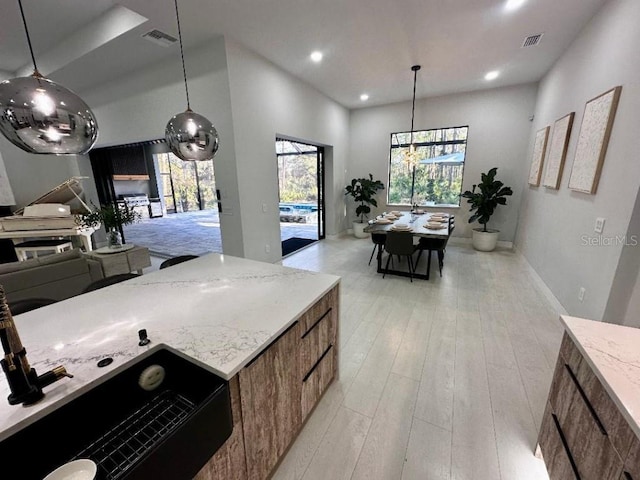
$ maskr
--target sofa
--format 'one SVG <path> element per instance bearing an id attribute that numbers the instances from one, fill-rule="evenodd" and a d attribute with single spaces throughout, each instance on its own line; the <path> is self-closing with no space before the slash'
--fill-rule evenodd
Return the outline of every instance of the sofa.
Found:
<path id="1" fill-rule="evenodd" d="M 81 294 L 90 283 L 103 278 L 102 268 L 98 262 L 83 255 L 79 248 L 64 252 L 18 262 L 0 264 L 0 284 L 4 287 L 9 305 L 13 302 L 30 298 L 48 298 L 58 301 Z"/>

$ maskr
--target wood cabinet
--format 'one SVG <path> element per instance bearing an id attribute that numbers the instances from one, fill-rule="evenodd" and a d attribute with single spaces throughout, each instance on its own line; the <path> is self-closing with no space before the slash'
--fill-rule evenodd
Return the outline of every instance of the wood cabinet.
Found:
<path id="1" fill-rule="evenodd" d="M 579 479 L 584 480 L 618 480 L 625 475 L 623 467 L 631 447 L 637 439 L 626 421 L 587 362 L 583 357 L 569 336 L 565 333 L 561 347 L 538 440 L 551 480 Z"/>
<path id="2" fill-rule="evenodd" d="M 619 480 L 640 480 L 640 440 L 637 438 L 635 438 L 629 451 L 629 453 L 624 463 L 623 472 Z"/>
<path id="3" fill-rule="evenodd" d="M 300 323 L 296 323 L 257 358 L 239 373 L 245 446 L 249 479 L 262 479 L 267 477 L 299 430 L 301 423 L 300 395 L 301 385 L 298 379 L 298 370 L 297 355 Z"/>
<path id="4" fill-rule="evenodd" d="M 301 429 L 304 422 L 336 375 L 338 355 L 337 344 L 339 293 L 337 285 L 305 312 L 301 317 L 243 369 L 230 382 L 234 423 L 232 436 L 199 473 L 194 480 L 262 480 L 268 478 Z"/>

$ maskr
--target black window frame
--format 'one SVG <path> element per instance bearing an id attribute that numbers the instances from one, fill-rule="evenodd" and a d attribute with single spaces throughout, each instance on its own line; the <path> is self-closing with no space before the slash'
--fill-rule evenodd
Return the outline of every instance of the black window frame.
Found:
<path id="1" fill-rule="evenodd" d="M 466 163 L 469 134 L 470 129 L 469 125 L 459 125 L 453 126 L 429 129 L 417 129 L 413 131 L 414 138 L 418 133 L 427 132 L 446 131 L 446 130 L 466 128 L 466 138 L 463 140 L 450 140 L 430 142 L 424 142 L 414 141 L 413 143 L 417 149 L 421 147 L 456 145 L 465 144 L 464 158 L 462 162 L 460 189 L 460 195 L 462 192 L 462 187 L 464 179 L 464 168 Z M 410 206 L 409 203 L 390 203 L 391 187 L 391 181 L 393 150 L 396 149 L 410 148 L 411 142 L 394 144 L 394 136 L 403 135 L 411 135 L 411 131 L 390 132 L 390 146 L 388 164 L 387 205 Z M 436 207 L 450 208 L 460 207 L 460 198 L 459 195 L 457 204 L 435 204 Z M 411 191 L 411 198 L 413 198 L 416 190 L 415 184 Z M 430 206 L 425 203 L 419 204 L 419 206 Z M 413 173 L 415 179 L 415 167 Z"/>

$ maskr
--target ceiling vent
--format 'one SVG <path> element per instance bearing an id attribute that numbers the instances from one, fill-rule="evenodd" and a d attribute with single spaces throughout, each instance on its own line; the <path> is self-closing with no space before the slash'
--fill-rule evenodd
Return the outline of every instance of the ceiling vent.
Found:
<path id="1" fill-rule="evenodd" d="M 531 36 L 526 37 L 522 45 L 522 48 L 528 47 L 535 46 L 539 44 L 542 36 L 543 36 L 542 32 L 541 34 L 529 35 Z"/>
<path id="2" fill-rule="evenodd" d="M 169 46 L 178 41 L 176 38 L 161 31 L 156 29 L 154 29 L 142 35 L 142 37 L 157 44 L 161 45 L 165 47 Z"/>

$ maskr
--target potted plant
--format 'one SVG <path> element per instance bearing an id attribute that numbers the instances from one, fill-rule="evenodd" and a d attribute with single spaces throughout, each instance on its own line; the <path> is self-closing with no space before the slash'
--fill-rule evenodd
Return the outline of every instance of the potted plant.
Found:
<path id="1" fill-rule="evenodd" d="M 122 246 L 122 236 L 120 231 L 122 226 L 134 223 L 139 220 L 140 214 L 136 212 L 125 203 L 114 203 L 110 204 L 102 205 L 99 208 L 92 204 L 94 211 L 80 214 L 76 218 L 76 222 L 83 227 L 91 227 L 96 228 L 101 225 L 104 226 L 107 233 L 108 246 L 112 248 L 118 248 Z"/>
<path id="2" fill-rule="evenodd" d="M 506 205 L 506 197 L 513 195 L 512 188 L 504 186 L 503 182 L 495 179 L 497 171 L 497 166 L 486 172 L 481 175 L 481 183 L 474 185 L 471 191 L 468 190 L 461 194 L 461 197 L 466 198 L 468 203 L 471 204 L 470 211 L 473 213 L 469 219 L 469 223 L 476 221 L 483 225 L 483 228 L 474 228 L 472 232 L 474 249 L 482 251 L 491 251 L 495 249 L 500 231 L 487 228 L 487 224 L 499 205 Z"/>
<path id="3" fill-rule="evenodd" d="M 364 233 L 364 229 L 367 225 L 365 219 L 371 211 L 371 206 L 377 207 L 377 201 L 373 198 L 378 191 L 384 189 L 383 183 L 378 180 L 373 180 L 372 174 L 369 174 L 369 178 L 356 178 L 352 179 L 351 184 L 346 186 L 345 191 L 345 195 L 349 195 L 353 197 L 355 202 L 359 203 L 356 209 L 356 214 L 360 220 L 353 222 L 354 235 L 358 238 L 366 238 L 368 234 Z"/>

